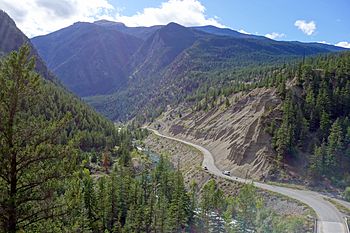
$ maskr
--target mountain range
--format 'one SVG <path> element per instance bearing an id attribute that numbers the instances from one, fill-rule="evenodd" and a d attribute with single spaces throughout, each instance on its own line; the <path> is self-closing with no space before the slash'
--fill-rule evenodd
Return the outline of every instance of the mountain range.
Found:
<path id="1" fill-rule="evenodd" d="M 225 220 L 225 227 L 253 231 L 310 232 L 314 219 L 309 208 L 294 202 L 254 188 L 254 184 L 241 185 L 236 182 L 254 181 L 258 188 L 274 191 L 302 202 L 315 210 L 318 219 L 315 228 L 320 225 L 341 232 L 345 227 L 342 213 L 319 193 L 308 191 L 304 185 L 319 186 L 322 191 L 330 187 L 333 195 L 343 190 L 345 199 L 350 200 L 350 53 L 339 47 L 315 43 L 276 41 L 260 36 L 243 34 L 235 31 L 211 26 L 187 27 L 174 23 L 149 27 L 128 27 L 121 23 L 102 20 L 91 23 L 79 22 L 55 32 L 29 40 L 6 13 L 0 10 L 0 147 L 1 155 L 0 200 L 1 232 L 44 232 L 48 229 L 59 229 L 63 232 L 110 232 L 117 228 L 126 232 L 147 231 L 205 231 L 216 224 L 218 217 Z M 266 181 L 297 183 L 302 186 L 279 187 L 280 183 L 266 185 Z M 110 121 L 92 109 L 84 100 L 115 122 Z M 207 218 L 213 213 L 215 218 L 212 225 Z M 275 209 L 282 209 L 280 218 Z M 224 229 L 222 220 L 218 229 Z M 37 65 L 32 67 L 31 57 Z M 231 180 L 226 183 L 224 176 Z"/>
<path id="2" fill-rule="evenodd" d="M 99 111 L 114 120 L 125 120 L 133 118 L 140 113 L 148 115 L 152 112 L 159 112 L 167 105 L 182 98 L 180 93 L 191 93 L 204 82 L 208 82 L 208 72 L 231 72 L 248 66 L 252 66 L 281 63 L 294 59 L 317 54 L 341 51 L 345 49 L 325 44 L 277 41 L 261 36 L 243 34 L 227 28 L 218 28 L 213 26 L 185 27 L 175 23 L 149 27 L 128 27 L 121 23 L 102 20 L 92 23 L 78 22 L 68 27 L 46 35 L 32 38 L 32 42 L 49 67 L 59 78 L 65 86 L 78 95 L 83 97 Z M 193 78 L 194 73 L 197 78 Z"/>

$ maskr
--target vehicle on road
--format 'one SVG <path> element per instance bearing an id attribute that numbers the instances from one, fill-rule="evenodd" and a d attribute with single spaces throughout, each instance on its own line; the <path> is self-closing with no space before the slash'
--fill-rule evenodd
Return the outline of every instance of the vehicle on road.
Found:
<path id="1" fill-rule="evenodd" d="M 208 170 L 207 166 L 205 166 L 202 168 L 206 171 L 208 171 Z"/>
<path id="2" fill-rule="evenodd" d="M 225 170 L 226 171 L 221 172 L 225 175 L 230 176 L 230 171 Z"/>
<path id="3" fill-rule="evenodd" d="M 346 225 L 343 217 L 339 210 L 335 208 L 333 204 L 323 198 L 323 195 L 312 191 L 295 189 L 284 187 L 266 184 L 267 183 L 254 182 L 255 187 L 278 193 L 300 201 L 308 205 L 315 211 L 318 216 L 316 233 L 334 232 L 339 233 L 344 233 L 348 232 L 346 229 Z M 150 129 L 157 135 L 166 138 L 174 140 L 192 146 L 196 148 L 202 152 L 204 156 L 203 164 L 209 165 L 208 170 L 214 175 L 219 175 L 221 173 L 226 175 L 224 171 L 219 170 L 216 166 L 212 153 L 205 148 L 199 145 L 180 139 L 173 137 L 167 136 L 160 134 L 157 130 Z M 227 175 L 227 179 L 234 179 L 245 183 L 250 180 L 244 179 L 237 179 L 237 177 L 232 178 Z M 230 174 L 229 170 L 227 174 Z"/>

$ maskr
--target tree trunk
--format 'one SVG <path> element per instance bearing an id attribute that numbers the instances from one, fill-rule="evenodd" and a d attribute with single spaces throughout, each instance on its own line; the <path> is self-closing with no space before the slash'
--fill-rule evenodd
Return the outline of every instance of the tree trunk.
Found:
<path id="1" fill-rule="evenodd" d="M 9 217 L 8 222 L 8 232 L 10 233 L 14 233 L 16 232 L 17 224 L 17 208 L 16 203 L 17 183 L 17 176 L 16 172 L 17 164 L 16 157 L 18 157 L 14 154 L 15 155 L 12 155 L 11 165 L 10 182 L 10 193 L 9 208 L 8 213 Z"/>

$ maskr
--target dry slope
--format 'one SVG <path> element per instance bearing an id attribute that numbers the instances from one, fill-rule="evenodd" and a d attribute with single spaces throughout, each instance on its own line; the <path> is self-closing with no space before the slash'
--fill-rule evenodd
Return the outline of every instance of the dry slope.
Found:
<path id="1" fill-rule="evenodd" d="M 230 170 L 234 174 L 241 177 L 247 176 L 258 179 L 266 175 L 272 167 L 275 154 L 271 145 L 271 137 L 265 131 L 263 126 L 265 121 L 269 119 L 269 115 L 278 112 L 274 110 L 279 108 L 281 101 L 277 96 L 275 89 L 260 88 L 249 92 L 235 94 L 229 98 L 230 102 L 229 108 L 224 104 L 219 104 L 215 107 L 207 111 L 193 111 L 189 108 L 182 106 L 175 109 L 168 108 L 166 112 L 153 123 L 153 126 L 166 133 L 175 136 L 187 139 L 205 146 L 216 156 L 215 161 L 218 167 L 223 170 Z"/>

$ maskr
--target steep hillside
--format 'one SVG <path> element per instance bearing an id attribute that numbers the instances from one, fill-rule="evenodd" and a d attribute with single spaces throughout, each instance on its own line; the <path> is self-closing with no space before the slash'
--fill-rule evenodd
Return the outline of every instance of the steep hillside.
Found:
<path id="1" fill-rule="evenodd" d="M 305 175 L 316 183 L 329 180 L 334 184 L 338 186 L 343 187 L 350 184 L 349 176 L 350 162 L 350 59 L 350 52 L 334 55 L 322 56 L 312 59 L 308 59 L 297 67 L 291 68 L 290 66 L 286 71 L 290 75 L 281 75 L 282 79 L 277 82 L 280 92 L 280 96 L 284 99 L 282 107 L 282 117 L 271 122 L 269 129 L 270 133 L 273 137 L 273 145 L 278 154 L 279 160 L 284 163 L 291 161 L 295 161 L 298 157 L 307 162 L 306 171 Z"/>
<path id="2" fill-rule="evenodd" d="M 175 23 L 171 23 L 156 31 L 152 36 L 148 38 L 134 55 L 130 66 L 133 71 L 131 75 L 136 76 L 143 77 L 156 76 L 160 74 L 159 72 L 166 67 L 182 52 L 193 45 L 195 41 L 199 39 L 200 35 L 196 34 L 194 31 Z"/>
<path id="3" fill-rule="evenodd" d="M 13 20 L 4 12 L 0 10 L 0 32 L 2 40 L 0 40 L 0 53 L 6 55 L 12 51 L 17 50 L 25 43 L 28 43 L 31 52 L 31 56 L 34 56 L 36 60 L 36 69 L 45 79 L 42 90 L 40 90 L 43 100 L 39 109 L 35 109 L 35 111 L 39 111 L 40 114 L 44 114 L 47 120 L 52 120 L 59 119 L 66 113 L 71 113 L 73 117 L 70 127 L 66 132 L 59 136 L 62 143 L 66 143 L 69 138 L 76 137 L 80 137 L 80 149 L 84 151 L 100 151 L 115 144 L 118 139 L 117 133 L 114 127 L 113 123 L 103 117 L 82 101 L 69 92 L 62 86 L 56 82 L 56 78 L 50 73 L 45 65 L 42 61 L 34 47 L 32 47 L 29 40 L 16 26 Z"/>
<path id="4" fill-rule="evenodd" d="M 169 105 L 166 111 L 154 121 L 153 126 L 168 134 L 188 139 L 205 146 L 213 152 L 217 165 L 222 169 L 230 170 L 235 174 L 245 177 L 247 175 L 256 178 L 264 178 L 286 180 L 293 178 L 310 181 L 311 184 L 323 184 L 330 188 L 330 184 L 343 188 L 349 185 L 350 149 L 350 87 L 349 76 L 350 52 L 320 56 L 307 59 L 303 62 L 286 65 L 277 68 L 255 71 L 261 75 L 259 79 L 251 77 L 254 82 L 240 82 L 221 87 L 202 89 L 195 94 L 179 107 Z"/>
<path id="5" fill-rule="evenodd" d="M 138 115 L 138 117 L 152 118 L 156 116 L 165 109 L 168 104 L 175 105 L 195 93 L 197 89 L 206 86 L 228 86 L 233 82 L 241 80 L 249 81 L 248 77 L 250 72 L 261 67 L 282 64 L 304 55 L 304 51 L 308 54 L 313 54 L 321 52 L 329 52 L 329 50 L 316 48 L 303 44 L 296 46 L 290 43 L 287 44 L 275 41 L 267 42 L 260 42 L 259 40 L 212 36 L 202 38 L 203 34 L 196 34 L 199 38 L 192 46 L 179 53 L 174 60 L 168 65 L 161 69 L 158 60 L 151 58 L 158 58 L 159 54 L 146 57 L 149 66 L 138 66 L 135 72 L 137 74 L 130 80 L 127 89 L 119 91 L 107 96 L 89 97 L 85 99 L 100 112 L 114 120 L 123 120 L 130 119 Z M 159 69 L 152 69 L 156 66 Z"/>
<path id="6" fill-rule="evenodd" d="M 127 81 L 128 71 L 126 67 L 132 55 L 140 45 L 141 40 L 130 35 L 124 34 L 114 30 L 94 24 L 88 23 L 77 23 L 69 27 L 50 34 L 45 36 L 40 36 L 32 39 L 33 44 L 37 47 L 40 54 L 45 60 L 50 68 L 62 81 L 67 87 L 79 96 L 88 96 L 108 93 L 125 85 Z"/>
<path id="7" fill-rule="evenodd" d="M 159 117 L 152 125 L 165 133 L 178 137 L 187 139 L 204 145 L 214 153 L 216 163 L 221 170 L 230 170 L 234 174 L 241 177 L 247 176 L 258 179 L 269 174 L 270 169 L 274 167 L 275 163 L 275 153 L 271 145 L 271 136 L 264 129 L 266 115 L 270 113 L 271 109 L 280 108 L 281 100 L 277 95 L 276 90 L 272 89 L 260 88 L 252 91 L 240 92 L 226 99 L 232 103 L 229 105 L 225 105 L 225 101 L 217 100 L 214 107 L 209 110 L 194 111 L 193 109 L 183 106 L 173 109 L 170 108 Z"/>
<path id="8" fill-rule="evenodd" d="M 21 45 L 28 43 L 32 48 L 31 52 L 33 56 L 35 56 L 37 60 L 36 65 L 36 70 L 47 79 L 56 81 L 53 75 L 49 71 L 46 66 L 44 61 L 39 56 L 37 51 L 34 47 L 29 39 L 17 28 L 15 23 L 5 12 L 0 9 L 0 39 L 1 37 L 0 44 L 0 57 L 14 50 L 18 50 Z"/>
<path id="9" fill-rule="evenodd" d="M 188 95 L 192 95 L 200 87 L 217 83 L 221 85 L 227 85 L 231 82 L 243 78 L 234 73 L 240 70 L 263 65 L 281 64 L 305 56 L 344 50 L 338 47 L 313 43 L 287 42 L 276 41 L 262 37 L 242 34 L 228 29 L 222 29 L 208 26 L 204 27 L 189 28 L 173 23 L 163 26 L 128 28 L 124 24 L 107 21 L 98 21 L 92 24 L 80 23 L 51 34 L 32 39 L 39 48 L 45 48 L 49 51 L 48 45 L 53 48 L 50 60 L 43 50 L 43 54 L 48 63 L 68 87 L 80 95 L 101 113 L 113 120 L 122 121 L 131 119 L 137 116 L 141 118 L 153 118 L 163 111 L 168 104 L 175 104 L 184 100 Z M 114 41 L 119 36 L 136 38 L 141 37 L 133 48 L 125 59 L 114 59 L 109 56 L 114 47 L 108 43 L 102 43 L 93 39 L 97 37 L 91 33 L 108 37 L 108 41 Z M 120 54 L 120 50 L 112 53 L 118 58 Z M 83 33 L 87 33 L 85 37 L 76 36 Z M 121 40 L 119 45 L 124 46 L 125 41 Z M 87 56 L 95 53 L 95 57 Z M 217 80 L 219 75 L 222 80 Z M 56 40 L 51 40 L 52 36 Z"/>

